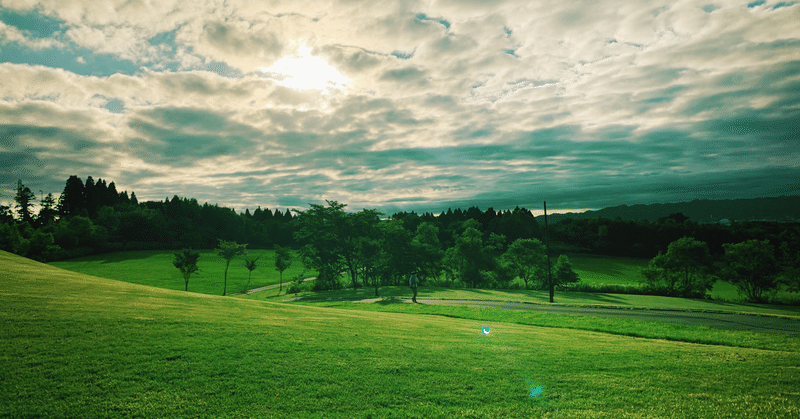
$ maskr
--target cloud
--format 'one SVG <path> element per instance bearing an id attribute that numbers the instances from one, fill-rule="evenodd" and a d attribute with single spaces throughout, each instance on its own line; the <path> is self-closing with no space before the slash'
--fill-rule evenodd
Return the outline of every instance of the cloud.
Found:
<path id="1" fill-rule="evenodd" d="M 592 207 L 708 197 L 730 198 L 796 192 L 800 150 L 798 119 L 800 6 L 789 2 L 637 3 L 615 1 L 543 4 L 524 1 L 354 2 L 204 2 L 3 2 L 0 20 L 0 159 L 8 169 L 1 180 L 6 191 L 20 177 L 33 189 L 60 191 L 71 174 L 114 180 L 120 189 L 135 190 L 140 199 L 159 199 L 176 194 L 239 208 L 301 205 L 333 198 L 356 208 L 435 210 L 459 206 L 527 207 L 545 199 L 557 206 Z M 304 47 L 352 82 L 344 89 L 295 89 L 260 71 L 283 58 L 302 55 Z"/>

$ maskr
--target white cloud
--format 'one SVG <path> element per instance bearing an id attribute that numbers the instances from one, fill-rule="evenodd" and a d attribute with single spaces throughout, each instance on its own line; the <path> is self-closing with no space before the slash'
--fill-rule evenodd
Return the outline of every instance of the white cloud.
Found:
<path id="1" fill-rule="evenodd" d="M 0 63 L 2 123 L 16 127 L 13 152 L 26 153 L 54 170 L 55 178 L 72 171 L 112 178 L 127 188 L 172 194 L 209 188 L 208 194 L 237 207 L 275 204 L 251 196 L 250 185 L 262 185 L 264 194 L 274 200 L 335 198 L 354 205 L 372 207 L 394 202 L 465 201 L 487 194 L 512 199 L 520 188 L 587 188 L 615 193 L 644 175 L 675 180 L 678 169 L 693 175 L 734 170 L 753 171 L 796 165 L 797 135 L 789 121 L 796 120 L 800 72 L 795 55 L 800 42 L 800 6 L 748 8 L 739 2 L 719 2 L 713 10 L 687 0 L 668 5 L 654 2 L 535 3 L 526 1 L 352 2 L 102 2 L 34 2 L 23 7 L 64 21 L 64 34 L 40 40 L 10 25 L 0 25 L 0 48 L 11 41 L 35 50 L 54 47 L 81 52 L 73 61 L 89 63 L 104 53 L 144 67 L 134 74 L 97 77 L 36 65 Z M 297 53 L 306 44 L 305 57 L 351 80 L 347 89 L 294 89 L 273 68 L 272 80 L 259 71 Z M 286 79 L 305 69 L 284 70 Z M 111 100 L 121 114 L 106 110 Z M 58 146 L 53 135 L 70 140 Z M 21 5 L 4 2 L 3 6 L 19 10 Z"/>
<path id="2" fill-rule="evenodd" d="M 13 26 L 0 22 L 0 44 L 11 42 L 17 43 L 22 46 L 30 48 L 34 50 L 39 50 L 53 48 L 59 48 L 63 46 L 63 44 L 57 40 L 46 38 L 35 38 Z"/>

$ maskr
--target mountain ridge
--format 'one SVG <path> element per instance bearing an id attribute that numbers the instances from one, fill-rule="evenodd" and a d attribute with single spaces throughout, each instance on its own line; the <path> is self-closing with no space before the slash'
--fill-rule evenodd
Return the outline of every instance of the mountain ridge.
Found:
<path id="1" fill-rule="evenodd" d="M 578 213 L 548 214 L 548 223 L 556 223 L 566 219 L 605 218 L 629 220 L 643 220 L 654 222 L 671 214 L 681 213 L 692 221 L 702 223 L 718 223 L 725 220 L 732 222 L 739 221 L 796 222 L 800 222 L 800 196 L 785 196 L 744 199 L 706 200 L 696 200 L 672 203 L 665 203 L 622 205 Z M 544 216 L 536 216 L 537 222 L 544 223 Z"/>

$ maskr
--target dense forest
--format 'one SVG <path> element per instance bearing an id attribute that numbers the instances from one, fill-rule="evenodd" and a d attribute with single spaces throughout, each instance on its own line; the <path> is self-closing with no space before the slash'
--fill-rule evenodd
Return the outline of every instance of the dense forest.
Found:
<path id="1" fill-rule="evenodd" d="M 603 218 L 654 222 L 671 214 L 680 213 L 697 223 L 719 223 L 753 221 L 800 223 L 800 196 L 780 196 L 748 199 L 702 200 L 695 200 L 687 202 L 623 205 L 576 213 L 551 214 L 550 221 L 557 222 L 567 219 Z M 542 222 L 542 215 L 536 218 Z"/>
<path id="2" fill-rule="evenodd" d="M 689 252 L 708 255 L 703 263 L 710 268 L 710 261 L 722 262 L 737 251 L 729 246 L 758 243 L 768 261 L 783 278 L 796 277 L 800 259 L 800 224 L 753 221 L 718 224 L 698 223 L 678 211 L 653 221 L 603 218 L 563 218 L 544 229 L 528 209 L 518 207 L 509 210 L 449 209 L 441 214 L 404 212 L 387 215 L 374 210 L 346 211 L 346 205 L 326 200 L 327 205 L 310 204 L 307 210 L 258 209 L 243 212 L 176 196 L 160 201 L 139 202 L 134 192 L 118 191 L 114 182 L 70 176 L 57 202 L 51 193 L 40 198 L 38 214 L 33 210 L 36 196 L 19 180 L 14 207 L 0 206 L 0 249 L 45 262 L 107 251 L 153 249 L 212 249 L 221 241 L 247 243 L 250 248 L 292 247 L 302 252 L 304 264 L 320 273 L 318 287 L 337 288 L 343 272 L 348 274 L 353 287 L 399 284 L 409 272 L 418 272 L 422 278 L 475 287 L 507 287 L 516 278 L 523 279 L 526 288 L 545 286 L 545 243 L 549 241 L 553 256 L 562 253 L 588 253 L 651 259 L 650 282 L 661 284 L 650 292 L 702 297 L 705 291 L 691 287 L 679 292 L 675 281 L 659 274 L 676 267 L 658 257 Z M 565 255 L 548 264 L 556 271 L 548 285 L 566 287 L 577 280 Z"/>

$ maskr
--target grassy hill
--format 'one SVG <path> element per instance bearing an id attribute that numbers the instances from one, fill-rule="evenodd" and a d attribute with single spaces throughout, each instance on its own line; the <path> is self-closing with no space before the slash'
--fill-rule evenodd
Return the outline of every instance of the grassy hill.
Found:
<path id="1" fill-rule="evenodd" d="M 0 251 L 0 417 L 145 417 L 149 418 L 218 417 L 308 417 L 377 418 L 381 417 L 558 418 L 698 418 L 772 418 L 800 416 L 800 346 L 790 345 L 780 351 L 646 339 L 584 331 L 424 315 L 353 311 L 283 304 L 154 288 L 74 273 Z M 545 389 L 543 394 L 531 399 L 530 389 L 537 384 Z M 479 330 L 491 322 L 491 335 L 483 335 Z"/>
<path id="2" fill-rule="evenodd" d="M 172 264 L 175 251 L 132 251 L 107 253 L 50 263 L 54 266 L 73 271 L 106 278 L 176 290 L 184 290 L 185 284 L 182 275 Z M 248 285 L 248 271 L 244 266 L 244 257 L 238 257 L 231 262 L 228 274 L 227 293 L 232 294 L 252 288 L 279 283 L 279 274 L 274 265 L 275 250 L 248 250 L 248 256 L 251 260 L 258 257 L 257 268 L 253 271 Z M 223 279 L 226 261 L 211 250 L 200 250 L 200 257 L 198 261 L 199 272 L 190 276 L 189 291 L 207 294 L 222 295 Z M 290 268 L 283 273 L 284 284 L 294 276 L 302 274 L 304 270 L 298 256 Z M 315 272 L 310 272 L 307 276 L 314 276 Z"/>

